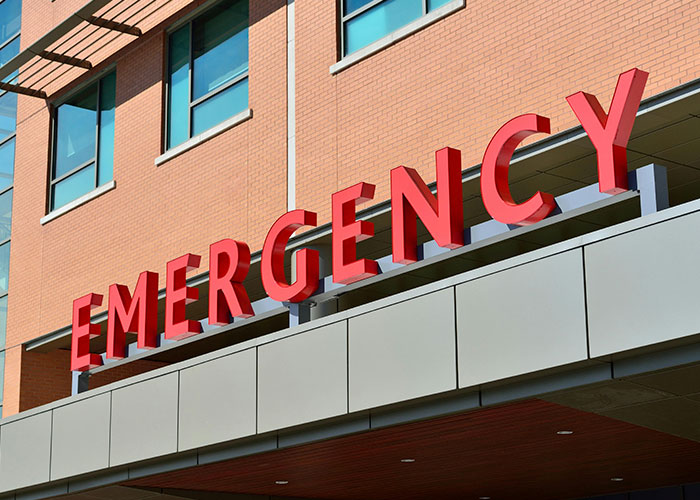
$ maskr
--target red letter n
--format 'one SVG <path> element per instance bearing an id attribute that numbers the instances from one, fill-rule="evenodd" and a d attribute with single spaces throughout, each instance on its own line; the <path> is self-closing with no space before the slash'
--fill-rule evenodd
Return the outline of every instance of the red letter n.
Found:
<path id="1" fill-rule="evenodd" d="M 439 246 L 454 249 L 463 245 L 463 216 L 461 170 L 461 154 L 458 149 L 444 148 L 436 152 L 437 190 L 437 197 L 433 196 L 429 189 L 415 170 L 401 166 L 391 171 L 392 239 L 393 262 L 409 264 L 417 261 L 417 224 L 416 217 L 419 217 Z"/>

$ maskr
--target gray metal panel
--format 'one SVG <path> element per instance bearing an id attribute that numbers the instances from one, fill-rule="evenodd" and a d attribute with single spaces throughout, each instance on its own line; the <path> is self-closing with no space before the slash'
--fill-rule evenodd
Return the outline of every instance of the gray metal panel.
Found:
<path id="1" fill-rule="evenodd" d="M 448 288 L 349 319 L 349 369 L 350 411 L 356 411 L 446 391 L 456 388 L 456 354 L 454 299 L 454 288 Z"/>
<path id="2" fill-rule="evenodd" d="M 468 387 L 588 359 L 587 347 L 582 255 L 580 250 L 572 250 L 461 284 L 456 287 L 458 338 L 459 386 Z"/>
<path id="3" fill-rule="evenodd" d="M 178 372 L 168 374 L 112 391 L 111 443 L 110 458 L 110 466 L 132 462 L 175 452 L 177 448 L 177 426 Z"/>
<path id="4" fill-rule="evenodd" d="M 585 248 L 586 276 L 591 356 L 601 356 L 690 335 L 700 333 L 700 316 L 698 312 L 698 284 L 700 280 L 700 234 L 696 229 L 700 223 L 700 214 L 694 213 L 589 245 Z"/>
<path id="5" fill-rule="evenodd" d="M 51 480 L 58 479 L 106 468 L 109 464 L 109 443 L 110 393 L 105 393 L 98 396 L 60 407 L 54 410 L 51 455 Z"/>
<path id="6" fill-rule="evenodd" d="M 181 371 L 180 377 L 179 424 L 179 437 L 178 450 L 185 450 L 255 434 L 256 428 L 256 349 L 249 349 L 244 351 L 213 360 Z"/>
<path id="7" fill-rule="evenodd" d="M 51 412 L 46 412 L 3 425 L 0 429 L 0 491 L 8 491 L 19 488 L 35 485 L 49 480 L 51 437 Z"/>
<path id="8" fill-rule="evenodd" d="M 318 420 L 347 413 L 347 323 L 343 321 L 263 345 L 258 348 L 258 431 L 263 432 Z"/>

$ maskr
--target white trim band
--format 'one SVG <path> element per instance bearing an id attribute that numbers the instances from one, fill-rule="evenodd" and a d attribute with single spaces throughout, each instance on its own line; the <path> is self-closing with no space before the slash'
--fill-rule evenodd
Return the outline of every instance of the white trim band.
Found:
<path id="1" fill-rule="evenodd" d="M 176 147 L 172 148 L 156 158 L 154 163 L 157 167 L 170 160 L 229 129 L 238 124 L 252 118 L 252 109 L 247 109 L 198 135 L 194 136 Z"/>
<path id="2" fill-rule="evenodd" d="M 401 40 L 433 23 L 438 21 L 458 10 L 465 7 L 465 0 L 454 0 L 438 8 L 417 19 L 382 38 L 346 56 L 338 62 L 330 66 L 330 73 L 335 74 Z"/>
<path id="3" fill-rule="evenodd" d="M 72 210 L 109 191 L 116 188 L 116 182 L 113 180 L 102 185 L 80 197 L 49 213 L 40 219 L 40 224 L 43 225 Z"/>

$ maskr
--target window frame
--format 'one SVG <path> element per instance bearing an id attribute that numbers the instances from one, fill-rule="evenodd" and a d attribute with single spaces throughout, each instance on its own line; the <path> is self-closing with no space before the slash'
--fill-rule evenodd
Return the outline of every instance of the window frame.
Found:
<path id="1" fill-rule="evenodd" d="M 18 32 L 11 36 L 6 40 L 0 44 L 0 52 L 8 46 L 18 38 L 19 38 L 21 34 L 22 33 L 18 31 Z"/>
<path id="2" fill-rule="evenodd" d="M 349 14 L 344 14 L 347 0 L 340 0 L 340 21 L 341 59 L 350 55 L 345 53 L 346 41 L 345 26 L 347 22 L 382 3 L 389 0 L 373 0 L 371 1 Z M 429 11 L 428 6 L 429 0 L 422 0 L 422 12 L 421 17 L 427 15 Z M 385 36 L 390 35 L 393 31 L 384 35 Z"/>
<path id="3" fill-rule="evenodd" d="M 5 320 L 4 331 L 0 332 L 2 339 L 0 343 L 0 416 L 1 416 L 4 403 L 4 391 L 1 390 L 5 379 L 4 372 L 6 364 L 7 334 L 6 328 L 7 312 L 7 306 L 9 298 L 9 268 L 10 260 L 8 257 L 7 266 L 7 282 L 4 290 L 0 292 L 0 301 L 5 301 Z M 17 126 L 17 110 L 15 107 L 15 125 L 12 133 L 0 140 L 0 148 L 7 146 L 13 140 L 15 149 L 12 160 L 12 183 L 0 191 L 0 196 L 6 195 L 10 191 L 14 202 L 14 172 L 16 164 Z M 10 36 L 0 44 L 0 53 L 6 49 L 15 42 L 19 42 L 21 35 L 21 2 L 20 5 L 20 24 L 17 32 Z M 11 235 L 12 203 L 10 206 L 10 232 L 7 237 L 0 241 L 0 249 L 7 245 L 9 250 L 11 250 Z M 17 79 L 17 75 L 10 75 L 4 81 L 11 82 Z M 7 95 L 10 91 L 0 91 L 0 97 Z M 10 60 L 17 55 L 14 53 Z M 0 0 L 1 4 L 6 0 Z"/>
<path id="4" fill-rule="evenodd" d="M 15 140 L 15 149 L 16 147 L 16 126 L 14 132 L 6 137 L 0 141 L 0 148 L 7 145 L 13 140 Z M 12 191 L 14 187 L 14 164 L 13 167 L 13 182 L 8 186 L 1 190 L 0 191 L 0 196 L 4 195 L 10 191 Z M 7 244 L 10 244 L 11 240 L 11 233 L 7 238 L 0 240 L 0 248 Z M 4 291 L 0 291 L 0 299 L 1 299 L 7 296 L 9 292 L 9 282 L 8 285 Z M 0 98 L 10 91 L 0 91 Z M 0 346 L 0 351 L 4 350 L 4 347 Z M 0 399 L 0 409 L 2 404 L 2 399 Z M 13 158 L 13 163 L 15 163 L 15 158 Z M 9 281 L 9 271 L 8 273 L 8 283 Z M 15 157 L 16 155 L 16 149 L 15 151 Z M 14 201 L 14 194 L 13 199 Z"/>
<path id="5" fill-rule="evenodd" d="M 112 64 L 56 100 L 50 106 L 51 121 L 50 130 L 50 158 L 47 179 L 46 216 L 69 205 L 74 199 L 59 207 L 53 207 L 54 192 L 53 186 L 95 163 L 94 187 L 87 194 L 99 188 L 99 165 L 101 114 L 100 108 L 102 91 L 102 80 L 114 72 L 116 80 L 116 64 Z M 93 158 L 75 167 L 57 178 L 53 178 L 56 165 L 56 158 L 58 143 L 57 137 L 58 131 L 58 109 L 74 97 L 94 84 L 97 86 L 96 104 L 97 102 L 95 132 L 95 153 Z"/>
<path id="6" fill-rule="evenodd" d="M 163 102 L 164 106 L 164 125 L 162 143 L 162 152 L 171 151 L 194 137 L 192 133 L 192 122 L 193 108 L 197 106 L 249 77 L 249 56 L 248 60 L 248 69 L 225 84 L 210 91 L 206 94 L 192 101 L 194 81 L 193 74 L 194 63 L 193 56 L 193 22 L 207 11 L 228 0 L 214 0 L 195 9 L 166 30 L 164 66 L 164 77 L 165 89 Z M 170 69 L 170 39 L 174 33 L 185 26 L 189 27 L 188 32 L 189 36 L 188 45 L 188 99 L 187 138 L 182 143 L 175 145 L 169 145 L 170 109 L 171 76 Z M 248 15 L 247 28 L 250 28 L 250 0 L 237 0 L 248 2 Z M 235 116 L 239 113 L 234 113 L 231 117 Z"/>

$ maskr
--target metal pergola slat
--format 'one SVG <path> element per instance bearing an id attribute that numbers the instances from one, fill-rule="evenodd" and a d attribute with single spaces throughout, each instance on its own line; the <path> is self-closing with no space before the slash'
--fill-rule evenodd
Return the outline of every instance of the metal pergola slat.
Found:
<path id="1" fill-rule="evenodd" d="M 90 0 L 90 1 L 36 41 L 22 51 L 0 68 L 0 90 L 4 90 L 34 97 L 47 98 L 47 93 L 43 90 L 49 83 L 45 83 L 38 88 L 25 82 L 33 76 L 46 69 L 51 62 L 89 70 L 94 66 L 87 58 L 60 52 L 57 48 L 51 49 L 52 46 L 63 39 L 59 47 L 88 27 L 94 26 L 122 34 L 140 37 L 143 33 L 137 26 L 112 19 L 108 19 L 105 14 L 97 15 L 99 11 L 109 5 L 113 4 L 108 11 L 114 9 L 126 0 Z M 21 68 L 32 62 L 37 58 L 49 61 L 47 65 L 40 68 L 23 81 Z M 162 2 L 144 1 L 145 6 L 139 12 L 155 3 L 167 3 L 171 0 L 163 0 Z M 19 73 L 13 78 L 9 79 L 15 72 Z M 49 74 L 57 70 L 50 69 Z M 31 63 L 30 68 L 37 64 Z M 77 29 L 76 33 L 70 33 Z M 157 6 L 155 10 L 161 8 Z"/>

